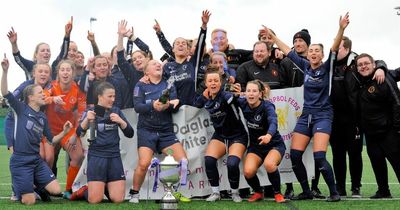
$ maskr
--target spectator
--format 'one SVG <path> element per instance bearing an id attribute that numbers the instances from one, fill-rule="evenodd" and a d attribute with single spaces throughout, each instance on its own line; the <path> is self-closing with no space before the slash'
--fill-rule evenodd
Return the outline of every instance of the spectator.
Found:
<path id="1" fill-rule="evenodd" d="M 349 167 L 351 179 L 351 189 L 353 198 L 361 198 L 361 181 L 363 165 L 362 160 L 363 136 L 356 114 L 357 112 L 348 108 L 352 106 L 351 99 L 356 100 L 358 89 L 360 85 L 357 81 L 359 80 L 355 61 L 356 53 L 352 51 L 352 42 L 348 37 L 344 36 L 339 47 L 337 59 L 333 73 L 332 84 L 331 101 L 334 112 L 334 116 L 332 126 L 332 133 L 330 137 L 330 144 L 332 149 L 333 159 L 333 165 L 338 193 L 342 196 L 346 196 L 346 177 L 347 169 L 346 152 L 349 157 Z M 381 84 L 384 80 L 384 71 L 380 69 L 375 72 L 375 77 Z M 377 65 L 384 69 L 384 62 L 377 61 Z"/>
<path id="2" fill-rule="evenodd" d="M 373 80 L 376 67 L 374 59 L 368 54 L 360 54 L 356 59 L 357 70 L 361 77 L 361 87 L 358 93 L 358 105 L 361 116 L 360 120 L 362 129 L 365 133 L 365 137 L 367 150 L 375 176 L 378 187 L 378 191 L 370 199 L 392 198 L 388 184 L 388 171 L 386 162 L 386 158 L 392 166 L 398 180 L 400 183 L 400 159 L 398 158 L 400 154 L 400 144 L 398 140 L 400 139 L 399 128 L 400 97 L 400 93 L 396 85 L 396 81 L 399 81 L 395 74 L 399 75 L 399 72 L 390 71 L 386 73 L 386 80 L 380 85 L 377 80 Z"/>
<path id="3" fill-rule="evenodd" d="M 285 86 L 284 76 L 280 66 L 274 63 L 270 62 L 271 49 L 267 43 L 262 41 L 257 41 L 253 46 L 253 59 L 244 63 L 240 65 L 237 71 L 237 82 L 240 83 L 242 89 L 244 92 L 247 82 L 252 80 L 259 79 L 260 81 L 268 83 L 271 89 L 281 88 Z"/>

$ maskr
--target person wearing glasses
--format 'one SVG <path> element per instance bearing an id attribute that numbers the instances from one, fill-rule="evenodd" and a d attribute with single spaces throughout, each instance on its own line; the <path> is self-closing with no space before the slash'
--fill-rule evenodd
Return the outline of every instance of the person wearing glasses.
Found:
<path id="1" fill-rule="evenodd" d="M 330 73 L 333 64 L 336 59 L 336 55 L 345 30 L 349 23 L 349 13 L 339 19 L 339 29 L 332 45 L 328 59 L 326 62 L 321 61 L 324 57 L 322 44 L 311 44 L 308 50 L 307 56 L 308 60 L 300 57 L 275 35 L 269 32 L 268 28 L 264 28 L 265 33 L 270 34 L 272 38 L 280 49 L 297 65 L 304 70 L 304 103 L 302 113 L 298 120 L 295 128 L 293 134 L 290 155 L 294 172 L 302 188 L 303 192 L 292 198 L 295 200 L 313 199 L 313 195 L 310 189 L 307 178 L 307 173 L 302 158 L 304 152 L 312 137 L 313 139 L 313 153 L 315 164 L 319 169 L 329 187 L 330 195 L 327 199 L 328 202 L 340 201 L 340 197 L 337 191 L 332 168 L 326 158 L 326 152 L 328 147 L 333 115 L 333 110 L 329 99 L 330 89 Z"/>
<path id="2" fill-rule="evenodd" d="M 373 57 L 364 53 L 357 56 L 356 61 L 357 70 L 360 76 L 361 87 L 358 93 L 358 98 L 357 105 L 359 106 L 361 127 L 365 134 L 367 151 L 374 172 L 378 187 L 377 192 L 370 199 L 392 198 L 388 184 L 388 171 L 386 161 L 387 159 L 391 165 L 400 183 L 400 134 L 399 123 L 400 119 L 399 115 L 400 101 L 400 92 L 396 83 L 400 78 L 400 69 L 393 71 L 387 71 L 385 81 L 381 84 L 373 79 L 376 67 Z"/>
<path id="3" fill-rule="evenodd" d="M 330 141 L 333 157 L 333 167 L 335 175 L 336 184 L 339 195 L 343 196 L 347 196 L 346 187 L 347 161 L 347 154 L 349 161 L 349 168 L 351 179 L 351 197 L 356 198 L 361 198 L 361 181 L 363 165 L 362 160 L 363 134 L 360 129 L 360 126 L 357 120 L 356 112 L 349 108 L 357 98 L 357 90 L 360 86 L 355 59 L 357 55 L 352 49 L 352 40 L 344 35 L 338 50 L 337 60 L 333 69 L 332 88 L 330 97 L 334 112 Z M 376 63 L 376 70 L 373 77 L 380 85 L 385 79 L 386 66 L 385 62 L 378 60 Z"/>

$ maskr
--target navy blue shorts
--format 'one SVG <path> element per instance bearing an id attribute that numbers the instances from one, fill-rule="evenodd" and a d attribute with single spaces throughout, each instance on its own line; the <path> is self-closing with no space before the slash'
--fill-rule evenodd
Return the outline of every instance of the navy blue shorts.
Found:
<path id="1" fill-rule="evenodd" d="M 88 156 L 87 171 L 87 180 L 90 181 L 101 181 L 105 183 L 106 183 L 119 180 L 124 180 L 126 179 L 122 162 L 121 157 L 107 157 L 109 158 L 93 156 L 89 154 Z"/>
<path id="2" fill-rule="evenodd" d="M 229 136 L 228 137 L 226 136 L 220 135 L 219 133 L 215 132 L 211 138 L 212 141 L 214 139 L 219 141 L 222 142 L 228 146 L 228 149 L 232 144 L 237 143 L 243 144 L 247 149 L 248 143 L 248 137 L 247 133 L 239 134 L 241 135 Z"/>
<path id="3" fill-rule="evenodd" d="M 176 143 L 180 143 L 176 136 L 174 132 L 170 131 L 171 132 L 163 132 L 151 131 L 147 129 L 141 128 L 137 130 L 138 148 L 142 147 L 146 147 L 152 149 L 154 153 L 161 153 L 163 149 L 168 147 Z"/>
<path id="4" fill-rule="evenodd" d="M 21 199 L 21 195 L 34 192 L 34 185 L 38 189 L 42 189 L 55 179 L 55 176 L 45 161 L 38 156 L 26 156 L 13 154 L 10 159 L 10 170 L 12 178 L 12 184 L 15 192 L 18 199 Z"/>
<path id="5" fill-rule="evenodd" d="M 300 133 L 305 135 L 311 137 L 317 132 L 320 132 L 325 133 L 329 135 L 331 134 L 333 117 L 333 112 L 329 110 L 325 111 L 323 111 L 316 113 L 302 113 L 298 120 L 295 127 L 294 132 Z"/>
<path id="6" fill-rule="evenodd" d="M 260 157 L 262 161 L 263 160 L 264 160 L 270 151 L 273 149 L 277 150 L 280 153 L 281 157 L 282 158 L 283 158 L 286 150 L 286 147 L 283 141 L 278 141 L 276 142 L 272 142 L 266 145 L 261 145 L 253 144 L 249 145 L 247 152 L 248 153 L 253 153 Z"/>

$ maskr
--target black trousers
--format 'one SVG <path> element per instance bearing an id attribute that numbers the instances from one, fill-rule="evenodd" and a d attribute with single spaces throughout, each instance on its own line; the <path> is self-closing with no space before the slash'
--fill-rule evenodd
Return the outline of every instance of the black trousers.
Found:
<path id="1" fill-rule="evenodd" d="M 335 117 L 333 121 L 332 126 L 332 132 L 330 138 L 330 142 L 332 150 L 333 158 L 333 167 L 338 191 L 346 191 L 347 158 L 347 154 L 349 158 L 349 165 L 352 187 L 351 189 L 357 188 L 361 187 L 361 181 L 363 165 L 362 160 L 363 136 L 361 135 L 359 139 L 355 139 L 357 131 L 356 126 L 348 120 L 339 117 Z"/>
<path id="2" fill-rule="evenodd" d="M 386 162 L 386 158 L 392 166 L 395 173 L 399 182 L 400 182 L 400 135 L 393 129 L 389 130 L 389 131 L 382 133 L 366 135 L 367 150 L 375 176 L 379 191 L 386 192 L 389 190 L 388 181 L 388 171 Z"/>

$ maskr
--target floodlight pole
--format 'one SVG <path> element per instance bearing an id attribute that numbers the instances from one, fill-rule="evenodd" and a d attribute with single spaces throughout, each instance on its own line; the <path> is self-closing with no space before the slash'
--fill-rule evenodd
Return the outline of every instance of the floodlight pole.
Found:
<path id="1" fill-rule="evenodd" d="M 92 27 L 92 22 L 97 21 L 97 18 L 93 17 L 91 17 L 90 20 L 90 32 L 93 32 Z M 93 50 L 91 46 L 90 48 L 90 56 L 91 58 L 93 54 Z"/>

